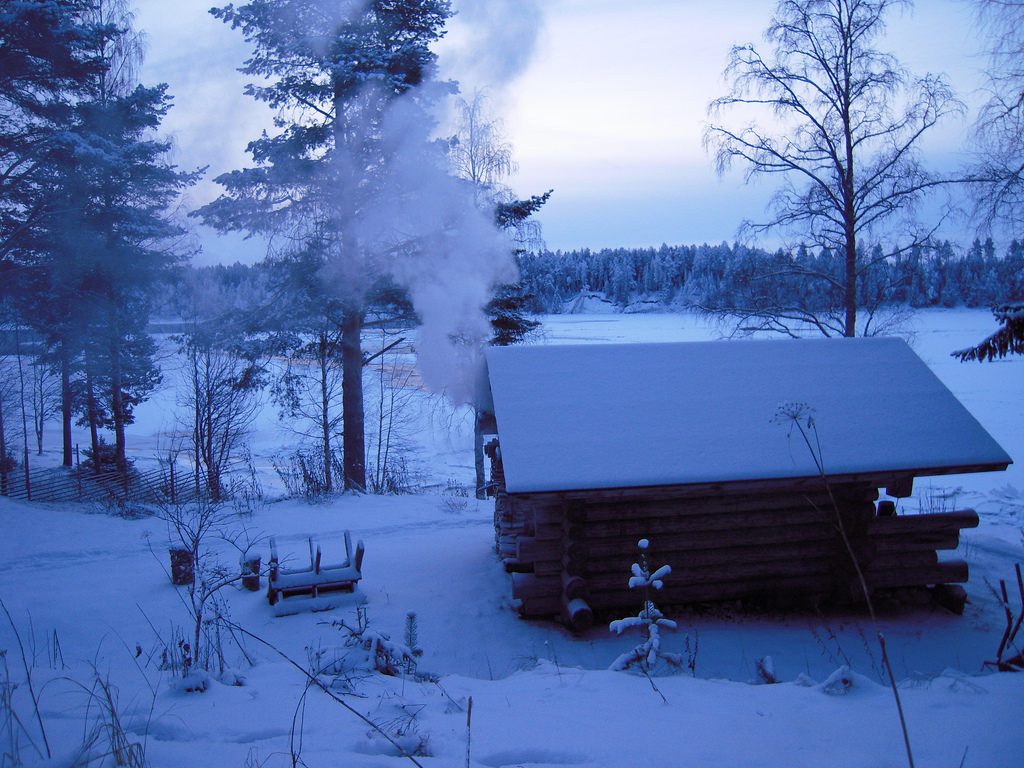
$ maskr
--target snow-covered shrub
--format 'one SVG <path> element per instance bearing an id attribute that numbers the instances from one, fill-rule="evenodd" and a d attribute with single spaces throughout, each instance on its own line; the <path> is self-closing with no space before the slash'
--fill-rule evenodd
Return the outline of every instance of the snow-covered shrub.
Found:
<path id="1" fill-rule="evenodd" d="M 188 637 L 172 637 L 170 643 L 165 643 L 161 658 L 168 668 L 181 675 L 182 687 L 190 691 L 205 691 L 207 677 L 211 672 L 221 679 L 237 685 L 240 678 L 232 670 L 225 653 L 225 646 L 235 645 L 244 659 L 249 660 L 237 636 L 231 631 L 227 604 L 220 593 L 227 586 L 241 580 L 243 573 L 237 566 L 227 566 L 220 562 L 206 546 L 210 536 L 216 536 L 246 551 L 253 542 L 244 526 L 237 525 L 238 518 L 223 504 L 202 496 L 194 502 L 186 504 L 164 504 L 157 513 L 167 524 L 170 547 L 181 547 L 192 555 L 193 578 L 184 586 L 187 593 L 183 601 L 191 621 Z"/>
<path id="2" fill-rule="evenodd" d="M 371 628 L 365 607 L 361 606 L 357 609 L 355 627 L 341 619 L 331 624 L 343 634 L 343 644 L 341 648 L 316 650 L 315 654 L 307 650 L 311 655 L 310 662 L 315 675 L 332 677 L 332 687 L 351 688 L 354 680 L 365 673 L 374 672 L 390 676 L 406 676 L 418 680 L 435 680 L 433 676 L 418 671 L 417 664 L 423 650 L 415 646 L 418 641 L 418 626 L 415 613 L 411 612 L 407 615 L 404 632 L 405 643 L 394 641 L 389 635 Z"/>
<path id="3" fill-rule="evenodd" d="M 651 573 L 647 562 L 646 551 L 650 545 L 647 539 L 642 539 L 638 542 L 639 562 L 632 564 L 631 573 L 628 583 L 629 589 L 642 589 L 642 606 L 638 615 L 610 622 L 609 629 L 617 634 L 632 628 L 638 628 L 646 634 L 646 639 L 631 650 L 617 657 L 609 668 L 613 670 L 624 670 L 636 665 L 647 674 L 653 669 L 660 658 L 673 667 L 681 667 L 685 661 L 677 654 L 663 653 L 660 649 L 660 629 L 677 629 L 676 622 L 666 619 L 650 598 L 650 589 L 659 590 L 663 587 L 663 579 L 671 573 L 671 567 L 665 564 Z"/>
<path id="4" fill-rule="evenodd" d="M 407 612 L 404 634 L 405 647 L 409 649 L 411 656 L 406 662 L 406 667 L 405 672 L 409 675 L 415 675 L 417 666 L 416 661 L 422 655 L 423 651 L 418 644 L 418 626 L 417 615 L 414 611 Z"/>
<path id="5" fill-rule="evenodd" d="M 468 507 L 468 491 L 465 486 L 461 485 L 453 478 L 449 478 L 446 485 L 441 495 L 441 502 L 440 506 L 441 510 L 448 514 L 455 515 L 464 513 Z"/>
<path id="6" fill-rule="evenodd" d="M 370 755 L 385 755 L 397 757 L 414 756 L 431 756 L 429 734 L 423 730 L 417 716 L 422 709 L 421 705 L 409 705 L 402 698 L 392 699 L 383 696 L 379 703 L 379 711 L 374 718 L 374 727 L 366 731 L 365 739 L 356 743 L 354 751 Z"/>
<path id="7" fill-rule="evenodd" d="M 401 495 L 411 493 L 417 488 L 417 477 L 410 467 L 407 459 L 404 455 L 388 458 L 386 464 L 367 461 L 366 465 L 367 479 L 367 490 L 372 493 L 379 494 Z"/>
<path id="8" fill-rule="evenodd" d="M 84 449 L 85 460 L 82 462 L 82 466 L 94 472 L 108 471 L 117 469 L 117 455 L 115 445 L 111 444 L 100 438 L 94 450 L 91 446 Z M 128 458 L 129 465 L 132 460 Z"/>
<path id="9" fill-rule="evenodd" d="M 310 450 L 298 450 L 289 455 L 272 457 L 272 465 L 289 495 L 293 497 L 303 497 L 310 501 L 318 500 L 328 493 L 327 472 L 322 451 Z M 340 451 L 334 451 L 329 458 L 333 489 L 333 478 L 343 478 L 342 456 Z"/>

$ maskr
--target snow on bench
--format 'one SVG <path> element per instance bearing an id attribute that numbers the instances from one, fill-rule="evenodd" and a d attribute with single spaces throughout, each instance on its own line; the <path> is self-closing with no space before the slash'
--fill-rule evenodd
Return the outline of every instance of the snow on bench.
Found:
<path id="1" fill-rule="evenodd" d="M 268 600 L 278 616 L 292 614 L 304 610 L 320 611 L 333 609 L 345 601 L 337 597 L 354 593 L 357 582 L 361 579 L 361 565 L 364 553 L 364 546 L 361 540 L 352 549 L 350 533 L 344 531 L 345 561 L 336 565 L 323 565 L 320 545 L 314 536 L 308 537 L 310 564 L 305 568 L 285 568 L 281 566 L 274 537 L 270 539 L 271 554 L 268 579 Z"/>

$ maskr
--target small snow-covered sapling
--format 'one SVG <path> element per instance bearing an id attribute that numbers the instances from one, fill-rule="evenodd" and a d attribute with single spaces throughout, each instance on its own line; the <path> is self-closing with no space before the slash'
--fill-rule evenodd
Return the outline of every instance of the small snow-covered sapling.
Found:
<path id="1" fill-rule="evenodd" d="M 405 646 L 410 650 L 410 655 L 405 658 L 405 668 L 406 674 L 411 675 L 415 674 L 416 670 L 416 660 L 422 656 L 423 652 L 418 643 L 418 624 L 416 612 L 411 611 L 406 614 L 406 620 L 404 636 Z"/>
<path id="2" fill-rule="evenodd" d="M 646 640 L 628 652 L 621 655 L 610 665 L 611 670 L 625 670 L 637 663 L 646 672 L 653 668 L 659 658 L 676 667 L 683 665 L 683 658 L 677 654 L 662 653 L 660 649 L 660 632 L 662 628 L 672 630 L 677 628 L 676 622 L 666 619 L 650 598 L 650 589 L 659 590 L 663 587 L 663 579 L 671 573 L 671 566 L 663 565 L 652 573 L 648 565 L 646 554 L 649 544 L 648 539 L 642 539 L 638 542 L 639 562 L 632 564 L 631 573 L 628 583 L 629 589 L 642 589 L 642 607 L 640 612 L 635 616 L 613 621 L 609 625 L 609 629 L 617 634 L 634 627 L 646 630 Z"/>

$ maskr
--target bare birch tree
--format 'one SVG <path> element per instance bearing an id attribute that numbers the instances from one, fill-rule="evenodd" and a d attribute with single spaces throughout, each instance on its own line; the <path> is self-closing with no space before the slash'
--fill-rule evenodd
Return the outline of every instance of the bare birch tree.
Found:
<path id="1" fill-rule="evenodd" d="M 989 57 L 988 76 L 989 97 L 979 114 L 974 133 L 978 156 L 976 172 L 981 181 L 975 201 L 975 214 L 985 229 L 1002 228 L 1015 237 L 1021 236 L 1024 223 L 1024 0 L 979 0 L 977 7 L 979 25 L 986 36 Z M 977 345 L 952 353 L 961 360 L 988 361 L 1014 354 L 1024 354 L 1024 304 L 1013 302 L 994 307 L 993 312 L 1001 327 Z"/>
<path id="2" fill-rule="evenodd" d="M 1006 225 L 1014 236 L 1019 236 L 1024 222 L 1024 0 L 977 0 L 978 23 L 985 37 L 988 56 L 987 79 L 988 98 L 980 112 L 973 132 L 978 155 L 977 175 L 983 180 L 981 193 L 976 197 L 978 217 L 989 227 L 998 224 Z"/>
<path id="3" fill-rule="evenodd" d="M 918 157 L 922 137 L 946 116 L 963 108 L 943 78 L 929 74 L 913 80 L 894 56 L 875 47 L 891 9 L 910 6 L 909 0 L 781 0 L 764 36 L 772 51 L 766 56 L 753 44 L 732 47 L 725 75 L 731 86 L 728 94 L 712 102 L 708 111 L 714 121 L 728 114 L 736 117 L 731 124 L 713 122 L 706 128 L 705 141 L 721 174 L 737 160 L 745 167 L 747 178 L 778 175 L 783 183 L 774 194 L 766 221 L 746 224 L 750 233 L 784 232 L 835 256 L 834 269 L 814 271 L 795 262 L 783 268 L 784 275 L 823 284 L 835 298 L 835 307 L 824 310 L 799 305 L 778 307 L 769 300 L 760 306 L 738 308 L 750 318 L 760 318 L 775 331 L 811 326 L 828 336 L 864 333 L 858 326 L 858 285 L 878 262 L 924 241 L 937 225 L 918 231 L 913 216 L 924 196 L 950 181 L 925 170 Z M 881 254 L 868 255 L 867 240 L 888 241 Z M 767 283 L 779 275 L 760 276 Z"/>

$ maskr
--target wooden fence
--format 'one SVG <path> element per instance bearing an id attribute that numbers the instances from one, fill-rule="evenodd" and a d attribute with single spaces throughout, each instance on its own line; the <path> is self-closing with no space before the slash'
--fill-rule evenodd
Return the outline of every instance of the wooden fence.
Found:
<path id="1" fill-rule="evenodd" d="M 67 469 L 63 467 L 26 471 L 23 464 L 0 478 L 0 496 L 31 501 L 62 502 L 113 501 L 134 501 L 148 503 L 168 501 L 181 503 L 191 501 L 206 490 L 206 480 L 201 474 L 198 480 L 194 472 L 177 470 L 173 465 L 162 463 L 157 467 L 142 471 L 130 469 L 126 476 L 113 469 L 96 473 L 86 468 Z"/>

